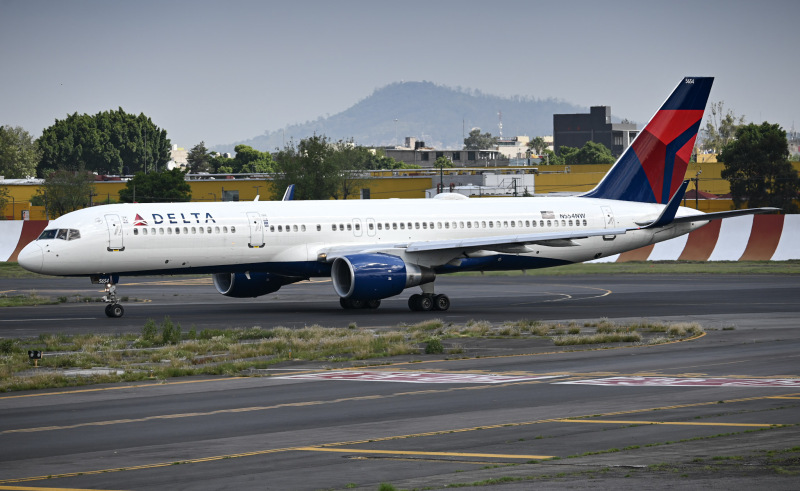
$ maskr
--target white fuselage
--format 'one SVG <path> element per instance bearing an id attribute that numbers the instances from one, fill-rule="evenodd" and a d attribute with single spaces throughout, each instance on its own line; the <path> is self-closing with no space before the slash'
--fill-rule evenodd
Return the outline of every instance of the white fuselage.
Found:
<path id="1" fill-rule="evenodd" d="M 305 277 L 330 275 L 330 266 L 326 266 L 324 252 L 339 247 L 354 246 L 394 254 L 407 261 L 448 272 L 469 269 L 529 269 L 590 260 L 623 252 L 685 234 L 707 223 L 697 211 L 681 207 L 676 216 L 698 215 L 698 220 L 655 229 L 636 229 L 645 222 L 656 219 L 665 205 L 577 197 L 533 198 L 437 199 L 399 199 L 379 200 L 124 204 L 99 206 L 76 211 L 51 222 L 47 230 L 77 230 L 80 237 L 40 238 L 20 252 L 20 263 L 32 270 L 52 275 L 141 274 L 162 274 L 266 271 Z M 529 244 L 526 249 L 490 247 L 465 254 L 447 248 L 422 254 L 404 250 L 409 243 L 527 234 L 628 228 L 628 233 L 577 238 L 570 244 Z"/>

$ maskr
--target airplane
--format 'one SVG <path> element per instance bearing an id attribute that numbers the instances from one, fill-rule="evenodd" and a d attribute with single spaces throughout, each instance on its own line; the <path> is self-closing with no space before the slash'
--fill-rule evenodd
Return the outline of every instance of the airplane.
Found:
<path id="1" fill-rule="evenodd" d="M 48 275 L 83 276 L 106 286 L 106 315 L 120 318 L 124 312 L 116 293 L 119 276 L 191 274 L 211 274 L 218 293 L 235 298 L 256 297 L 278 291 L 282 286 L 316 277 L 329 277 L 343 309 L 377 308 L 383 299 L 398 295 L 408 288 L 419 287 L 421 291 L 410 296 L 408 306 L 413 311 L 449 310 L 450 297 L 434 290 L 436 276 L 461 271 L 525 270 L 577 263 L 621 253 L 686 234 L 715 220 L 736 216 L 777 211 L 774 207 L 707 213 L 679 206 L 689 182 L 684 178 L 714 77 L 685 77 L 595 188 L 581 195 L 568 197 L 527 197 L 470 199 L 459 194 L 443 193 L 432 199 L 294 201 L 288 189 L 283 201 L 120 204 L 105 205 L 74 211 L 54 220 L 43 233 L 20 252 L 17 260 L 24 269 Z"/>

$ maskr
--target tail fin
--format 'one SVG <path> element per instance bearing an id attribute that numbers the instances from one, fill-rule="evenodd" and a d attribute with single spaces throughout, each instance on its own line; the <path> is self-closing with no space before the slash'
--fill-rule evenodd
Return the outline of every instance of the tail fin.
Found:
<path id="1" fill-rule="evenodd" d="M 682 184 L 691 155 L 714 77 L 688 77 L 683 79 L 659 110 L 595 188 L 582 196 L 607 199 L 666 204 Z"/>

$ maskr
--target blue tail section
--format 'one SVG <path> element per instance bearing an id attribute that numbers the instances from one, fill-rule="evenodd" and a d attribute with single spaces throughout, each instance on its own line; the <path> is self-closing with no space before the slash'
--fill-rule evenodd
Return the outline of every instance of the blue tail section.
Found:
<path id="1" fill-rule="evenodd" d="M 683 182 L 713 81 L 713 77 L 688 77 L 683 79 L 662 106 L 597 186 L 582 196 L 607 199 L 666 204 L 677 191 Z"/>

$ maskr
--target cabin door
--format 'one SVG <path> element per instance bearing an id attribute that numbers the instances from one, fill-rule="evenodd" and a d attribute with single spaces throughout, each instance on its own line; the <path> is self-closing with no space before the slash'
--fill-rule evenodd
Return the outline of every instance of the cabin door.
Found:
<path id="1" fill-rule="evenodd" d="M 124 251 L 122 223 L 118 215 L 114 214 L 104 215 L 108 228 L 108 244 L 107 251 Z"/>
<path id="2" fill-rule="evenodd" d="M 260 248 L 265 245 L 264 236 L 264 228 L 266 220 L 263 220 L 258 212 L 247 212 L 250 234 L 250 239 L 248 245 L 251 248 Z"/>

